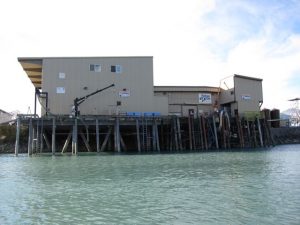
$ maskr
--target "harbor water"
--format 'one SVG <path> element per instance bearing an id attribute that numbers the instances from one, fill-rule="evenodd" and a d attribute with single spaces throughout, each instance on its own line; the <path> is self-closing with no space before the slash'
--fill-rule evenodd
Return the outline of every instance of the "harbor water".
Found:
<path id="1" fill-rule="evenodd" d="M 0 224 L 300 224 L 300 145 L 283 145 L 268 149 L 235 151 L 176 154 L 136 155 L 108 155 L 86 154 L 75 156 L 66 155 L 62 156 L 39 155 L 30 157 L 23 155 L 16 157 L 12 155 L 0 155 Z"/>

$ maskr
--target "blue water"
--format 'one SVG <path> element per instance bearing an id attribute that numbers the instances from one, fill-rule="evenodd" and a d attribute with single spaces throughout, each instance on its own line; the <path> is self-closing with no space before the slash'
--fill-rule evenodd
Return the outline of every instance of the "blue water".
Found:
<path id="1" fill-rule="evenodd" d="M 283 145 L 272 149 L 255 151 L 251 150 L 236 152 L 220 152 L 153 155 L 91 155 L 69 156 L 32 156 L 22 155 L 18 157 L 11 155 L 0 155 L 0 224 L 300 224 L 300 145 Z"/>

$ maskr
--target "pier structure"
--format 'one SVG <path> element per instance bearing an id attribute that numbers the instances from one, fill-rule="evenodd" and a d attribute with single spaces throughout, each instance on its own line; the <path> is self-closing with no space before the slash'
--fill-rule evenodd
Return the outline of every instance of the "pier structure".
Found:
<path id="1" fill-rule="evenodd" d="M 28 130 L 28 155 L 43 153 L 60 154 L 71 154 L 76 155 L 81 152 L 92 152 L 99 153 L 103 152 L 126 153 L 149 153 L 172 152 L 183 152 L 243 148 L 248 148 L 267 147 L 273 145 L 273 141 L 270 132 L 270 128 L 266 119 L 257 117 L 252 119 L 235 117 L 231 118 L 222 114 L 214 113 L 210 115 L 201 115 L 197 116 L 191 115 L 187 117 L 173 116 L 82 116 L 75 117 L 65 116 L 45 116 L 40 118 L 33 115 L 19 115 L 17 119 L 15 154 L 18 155 L 20 143 L 19 144 L 20 127 L 25 126 Z"/>

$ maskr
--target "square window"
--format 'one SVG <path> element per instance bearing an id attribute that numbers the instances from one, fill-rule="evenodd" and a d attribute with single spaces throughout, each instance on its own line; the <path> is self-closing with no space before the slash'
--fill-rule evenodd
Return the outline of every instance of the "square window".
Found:
<path id="1" fill-rule="evenodd" d="M 97 72 L 101 72 L 101 65 L 97 64 L 90 64 L 90 71 Z"/>
<path id="2" fill-rule="evenodd" d="M 111 66 L 111 72 L 116 72 L 116 66 Z"/>
<path id="3" fill-rule="evenodd" d="M 121 65 L 114 65 L 112 66 L 111 67 L 111 72 L 118 73 L 122 73 L 122 69 Z"/>

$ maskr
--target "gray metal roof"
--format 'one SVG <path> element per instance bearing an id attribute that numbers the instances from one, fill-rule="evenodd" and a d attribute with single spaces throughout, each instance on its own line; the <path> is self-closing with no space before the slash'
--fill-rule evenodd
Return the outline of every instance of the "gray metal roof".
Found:
<path id="1" fill-rule="evenodd" d="M 221 91 L 222 90 L 218 87 L 204 86 L 154 86 L 154 92 L 204 92 L 217 93 Z"/>

